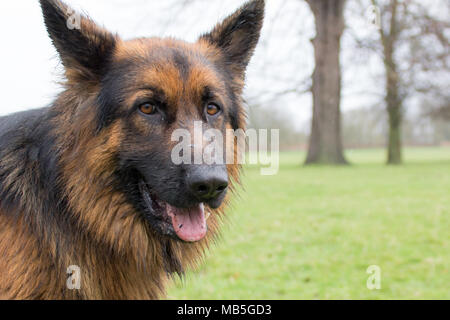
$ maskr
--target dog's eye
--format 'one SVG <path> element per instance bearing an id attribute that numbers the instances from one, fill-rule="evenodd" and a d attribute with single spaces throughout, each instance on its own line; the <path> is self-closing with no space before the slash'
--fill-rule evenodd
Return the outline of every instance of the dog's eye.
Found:
<path id="1" fill-rule="evenodd" d="M 139 106 L 139 110 L 144 114 L 148 115 L 152 115 L 156 113 L 157 109 L 155 105 L 149 103 L 145 103 Z"/>
<path id="2" fill-rule="evenodd" d="M 210 116 L 214 116 L 218 115 L 221 111 L 221 109 L 218 105 L 214 104 L 208 104 L 206 108 L 206 113 Z"/>

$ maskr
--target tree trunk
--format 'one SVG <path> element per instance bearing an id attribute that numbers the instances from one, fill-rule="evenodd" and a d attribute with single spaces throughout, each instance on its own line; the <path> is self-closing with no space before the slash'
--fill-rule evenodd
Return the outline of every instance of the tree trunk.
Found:
<path id="1" fill-rule="evenodd" d="M 340 42 L 344 27 L 344 17 L 343 12 L 345 0 L 306 0 L 311 8 L 315 16 L 317 34 L 313 42 L 315 50 L 315 62 L 316 66 L 313 76 L 313 119 L 308 154 L 306 164 L 347 164 L 343 151 L 343 147 L 341 135 L 341 113 L 340 109 L 341 91 L 340 46 Z"/>
<path id="2" fill-rule="evenodd" d="M 388 84 L 386 101 L 387 109 L 389 120 L 388 155 L 387 164 L 402 164 L 402 117 L 403 119 L 401 104 L 401 99 L 399 98 L 398 87 L 398 81 L 396 74 L 395 72 L 394 75 L 391 75 L 388 80 Z M 389 72 L 393 72 L 391 68 Z"/>
<path id="3" fill-rule="evenodd" d="M 390 20 L 389 31 L 385 33 L 382 28 L 380 31 L 383 45 L 386 80 L 386 104 L 389 121 L 388 154 L 387 164 L 402 164 L 402 122 L 403 118 L 402 111 L 402 100 L 399 93 L 399 76 L 397 72 L 397 67 L 394 54 L 396 43 L 398 36 L 397 16 L 398 0 L 391 0 L 390 5 L 390 11 L 391 15 Z"/>

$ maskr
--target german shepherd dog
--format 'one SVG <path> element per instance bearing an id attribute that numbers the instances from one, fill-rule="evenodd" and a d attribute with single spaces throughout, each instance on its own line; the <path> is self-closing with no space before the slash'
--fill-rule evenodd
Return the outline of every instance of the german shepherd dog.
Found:
<path id="1" fill-rule="evenodd" d="M 60 0 L 40 0 L 46 27 L 64 67 L 64 89 L 48 108 L 15 114 L 0 118 L 0 299 L 159 299 L 165 297 L 165 288 L 172 275 L 179 274 L 199 263 L 205 250 L 216 238 L 224 217 L 223 211 L 233 190 L 239 181 L 239 164 L 174 164 L 170 157 L 174 143 L 170 137 L 176 129 L 193 130 L 194 122 L 200 122 L 203 127 L 219 130 L 244 129 L 246 120 L 241 96 L 243 91 L 246 68 L 259 39 L 264 13 L 264 0 L 251 0 L 193 44 L 169 38 L 143 38 L 125 41 L 94 23 L 90 18 L 79 14 L 79 27 L 69 28 L 67 23 L 76 13 Z M 79 268 L 79 287 L 69 287 L 71 265 Z"/>

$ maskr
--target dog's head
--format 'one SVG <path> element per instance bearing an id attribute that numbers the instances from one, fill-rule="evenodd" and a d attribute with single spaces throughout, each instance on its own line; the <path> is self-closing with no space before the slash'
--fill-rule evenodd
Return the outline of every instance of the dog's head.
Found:
<path id="1" fill-rule="evenodd" d="M 144 218 L 153 230 L 159 234 L 190 242 L 202 240 L 207 231 L 206 210 L 219 208 L 223 203 L 230 183 L 232 167 L 224 162 L 211 164 L 175 163 L 173 157 L 176 143 L 173 139 L 175 131 L 184 130 L 192 135 L 192 142 L 188 145 L 190 150 L 182 149 L 181 154 L 186 160 L 186 152 L 202 149 L 193 138 L 196 125 L 200 124 L 202 130 L 214 129 L 226 136 L 226 129 L 244 129 L 245 119 L 241 98 L 246 69 L 258 41 L 264 14 L 264 0 L 250 1 L 208 33 L 202 36 L 194 44 L 173 39 L 145 38 L 125 41 L 105 30 L 86 17 L 79 15 L 62 2 L 55 0 L 41 0 L 46 26 L 65 68 L 67 87 L 83 96 L 80 100 L 95 101 L 96 109 L 88 111 L 95 114 L 95 131 L 98 136 L 106 135 L 105 148 L 114 142 L 115 147 L 113 157 L 115 164 L 114 174 L 119 184 L 115 186 Z M 82 107 L 72 113 L 84 112 Z"/>

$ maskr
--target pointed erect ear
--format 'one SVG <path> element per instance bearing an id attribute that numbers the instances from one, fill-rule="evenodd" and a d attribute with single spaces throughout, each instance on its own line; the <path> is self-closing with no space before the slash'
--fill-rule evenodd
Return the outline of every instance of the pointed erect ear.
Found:
<path id="1" fill-rule="evenodd" d="M 69 79 L 84 80 L 92 81 L 100 78 L 106 62 L 113 51 L 117 40 L 115 36 L 98 26 L 90 19 L 81 15 L 59 0 L 40 0 L 46 26 L 49 34 L 60 56 L 66 70 L 66 74 Z"/>
<path id="2" fill-rule="evenodd" d="M 247 3 L 233 14 L 217 25 L 211 33 L 204 35 L 200 38 L 219 48 L 223 53 L 226 59 L 225 63 L 232 68 L 231 70 L 235 75 L 243 78 L 247 67 L 253 54 L 255 48 L 259 40 L 264 18 L 265 0 L 254 0 Z"/>

